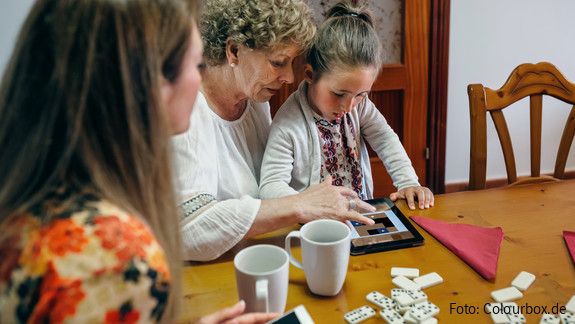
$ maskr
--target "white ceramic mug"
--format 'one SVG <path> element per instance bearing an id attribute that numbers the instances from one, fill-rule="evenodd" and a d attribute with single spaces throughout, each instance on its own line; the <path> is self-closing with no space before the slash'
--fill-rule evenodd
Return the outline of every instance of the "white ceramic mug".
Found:
<path id="1" fill-rule="evenodd" d="M 339 293 L 345 280 L 348 266 L 350 251 L 350 230 L 348 226 L 340 221 L 325 219 L 321 219 L 312 221 L 306 224 L 298 231 L 293 231 L 289 233 L 285 240 L 285 248 L 289 255 L 290 261 L 294 266 L 304 270 L 307 284 L 311 291 L 316 294 L 326 296 L 333 296 Z M 291 238 L 297 238 L 301 240 L 302 261 L 301 263 L 291 255 Z"/>
<path id="2" fill-rule="evenodd" d="M 273 245 L 267 245 L 263 244 L 249 247 L 242 250 L 235 256 L 234 262 L 237 286 L 239 298 L 245 301 L 246 305 L 246 312 L 274 312 L 283 313 L 286 304 L 288 287 L 289 257 L 285 250 Z"/>

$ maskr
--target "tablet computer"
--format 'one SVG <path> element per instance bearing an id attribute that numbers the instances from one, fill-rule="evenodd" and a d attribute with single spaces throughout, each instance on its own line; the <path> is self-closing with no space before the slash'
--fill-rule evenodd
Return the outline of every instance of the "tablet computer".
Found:
<path id="1" fill-rule="evenodd" d="M 376 211 L 362 214 L 365 216 L 373 219 L 376 223 L 372 225 L 367 225 L 353 221 L 347 221 L 351 228 L 351 254 L 356 255 L 422 245 L 424 243 L 424 239 L 421 235 L 389 198 L 366 200 L 366 202 L 376 207 Z"/>

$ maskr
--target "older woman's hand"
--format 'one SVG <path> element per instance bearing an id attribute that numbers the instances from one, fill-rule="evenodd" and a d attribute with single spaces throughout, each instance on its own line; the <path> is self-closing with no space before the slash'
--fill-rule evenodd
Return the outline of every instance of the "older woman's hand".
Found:
<path id="1" fill-rule="evenodd" d="M 433 207 L 434 205 L 434 196 L 432 192 L 429 188 L 421 186 L 412 186 L 400 190 L 391 194 L 390 199 L 395 202 L 398 199 L 406 199 L 408 206 L 411 210 L 415 210 L 415 199 L 417 198 L 419 208 L 421 209 Z"/>
<path id="2" fill-rule="evenodd" d="M 370 218 L 362 216 L 358 211 L 376 211 L 374 207 L 362 201 L 353 190 L 347 188 L 331 185 L 332 181 L 332 177 L 327 177 L 324 182 L 317 184 L 311 186 L 301 193 L 281 198 L 261 200 L 261 204 L 255 219 L 245 237 L 251 237 L 287 226 L 293 225 L 297 223 L 306 223 L 318 219 L 334 219 L 339 221 L 352 220 L 366 224 L 374 224 L 374 221 Z"/>
<path id="3" fill-rule="evenodd" d="M 280 315 L 276 313 L 243 313 L 245 309 L 245 303 L 243 300 L 230 307 L 226 308 L 205 316 L 200 319 L 197 324 L 256 324 L 265 323 Z"/>
<path id="4" fill-rule="evenodd" d="M 373 220 L 367 217 L 362 216 L 359 212 L 368 211 L 375 211 L 374 207 L 361 200 L 353 190 L 348 188 L 331 185 L 332 181 L 331 176 L 328 176 L 322 183 L 313 185 L 301 193 L 292 197 L 297 198 L 297 203 L 301 210 L 298 222 L 302 223 L 306 223 L 315 219 L 326 218 L 334 219 L 342 221 L 351 220 L 366 224 L 374 224 Z"/>

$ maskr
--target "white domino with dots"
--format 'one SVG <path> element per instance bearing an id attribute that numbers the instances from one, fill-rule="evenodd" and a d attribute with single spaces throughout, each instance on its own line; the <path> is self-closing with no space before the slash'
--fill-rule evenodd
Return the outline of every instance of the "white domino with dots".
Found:
<path id="1" fill-rule="evenodd" d="M 557 317 L 551 314 L 545 313 L 544 312 L 539 323 L 542 324 L 560 324 L 560 319 Z"/>
<path id="2" fill-rule="evenodd" d="M 412 279 L 418 277 L 419 277 L 419 269 L 415 268 L 394 267 L 392 267 L 391 270 L 391 275 L 392 277 L 403 276 L 407 278 Z"/>
<path id="3" fill-rule="evenodd" d="M 419 303 L 426 301 L 427 301 L 428 297 L 427 296 L 423 291 L 417 290 L 406 290 L 404 291 L 399 293 L 395 298 L 395 300 L 400 307 L 410 306 Z"/>
<path id="4" fill-rule="evenodd" d="M 404 320 L 402 316 L 397 312 L 393 310 L 388 309 L 384 309 L 379 312 L 379 315 L 389 324 L 403 324 Z"/>
<path id="5" fill-rule="evenodd" d="M 366 300 L 377 306 L 381 309 L 378 313 L 387 323 L 394 324 L 406 323 L 421 324 L 437 324 L 438 322 L 434 316 L 440 313 L 440 308 L 428 301 L 428 297 L 426 293 L 421 290 L 421 287 L 428 287 L 443 282 L 443 279 L 435 272 L 427 274 L 423 276 L 419 276 L 419 269 L 413 268 L 408 268 L 394 267 L 391 269 L 392 281 L 398 288 L 391 289 L 391 298 L 388 297 L 377 291 L 372 291 L 366 295 Z M 369 306 L 363 306 L 344 314 L 344 318 L 347 323 L 354 324 L 362 322 L 374 316 L 377 312 Z M 416 278 L 420 284 L 415 283 Z"/>
<path id="6" fill-rule="evenodd" d="M 412 317 L 419 321 L 422 321 L 435 316 L 436 315 L 440 312 L 440 309 L 434 304 L 427 301 L 415 305 L 411 307 L 410 313 Z"/>
<path id="7" fill-rule="evenodd" d="M 529 287 L 534 281 L 536 277 L 532 274 L 528 272 L 524 271 L 521 271 L 515 278 L 512 282 L 511 285 L 517 288 L 518 290 L 523 291 L 527 290 Z"/>
<path id="8" fill-rule="evenodd" d="M 439 284 L 443 282 L 443 278 L 438 274 L 435 272 L 433 272 L 413 279 L 414 282 L 419 285 L 421 289 L 423 289 Z"/>
<path id="9" fill-rule="evenodd" d="M 419 322 L 419 321 L 413 317 L 411 315 L 410 311 L 408 311 L 403 314 L 403 319 L 405 323 L 414 324 L 420 323 Z"/>
<path id="10" fill-rule="evenodd" d="M 396 309 L 394 309 L 398 312 L 403 315 L 410 310 L 412 306 L 411 305 L 409 306 L 403 306 L 397 305 Z"/>
<path id="11" fill-rule="evenodd" d="M 391 298 L 395 300 L 400 295 L 408 291 L 410 291 L 409 290 L 398 288 L 392 288 L 391 291 Z"/>
<path id="12" fill-rule="evenodd" d="M 491 292 L 491 295 L 494 300 L 498 302 L 502 302 L 513 301 L 519 299 L 523 297 L 523 294 L 516 288 L 512 286 L 513 287 L 509 287 L 501 289 Z"/>
<path id="13" fill-rule="evenodd" d="M 350 324 L 354 324 L 359 323 L 372 317 L 376 315 L 376 314 L 375 310 L 368 306 L 363 306 L 359 308 L 358 308 L 346 313 L 343 318 Z"/>
<path id="14" fill-rule="evenodd" d="M 395 301 L 392 299 L 388 297 L 377 291 L 372 291 L 366 295 L 366 300 L 367 300 L 372 303 L 383 309 L 394 309 L 396 305 Z"/>
<path id="15" fill-rule="evenodd" d="M 565 307 L 568 312 L 575 313 L 575 295 L 573 295 L 570 299 L 565 306 Z"/>
<path id="16" fill-rule="evenodd" d="M 400 307 L 404 307 L 409 306 L 414 304 L 413 298 L 406 294 L 405 294 L 398 296 L 398 298 L 396 300 Z"/>
<path id="17" fill-rule="evenodd" d="M 575 314 L 570 312 L 567 312 L 563 313 L 559 313 L 559 316 L 562 324 L 574 324 L 575 322 Z"/>
<path id="18" fill-rule="evenodd" d="M 507 315 L 502 313 L 495 313 L 491 312 L 490 315 L 492 320 L 494 324 L 504 324 L 509 323 L 509 319 Z"/>
<path id="19" fill-rule="evenodd" d="M 418 284 L 417 284 L 413 281 L 403 276 L 397 276 L 392 279 L 392 283 L 393 283 L 397 286 L 403 289 L 410 290 L 420 290 L 420 288 Z"/>
<path id="20" fill-rule="evenodd" d="M 486 308 L 489 312 L 491 318 L 494 324 L 504 324 L 509 322 L 509 320 L 508 316 L 500 311 L 493 312 L 492 310 L 493 304 L 487 304 Z M 500 307 L 501 307 L 502 304 L 496 304 Z"/>

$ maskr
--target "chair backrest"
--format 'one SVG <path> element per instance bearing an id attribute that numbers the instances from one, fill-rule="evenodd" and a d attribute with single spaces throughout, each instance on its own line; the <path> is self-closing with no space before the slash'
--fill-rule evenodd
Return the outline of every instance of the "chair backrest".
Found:
<path id="1" fill-rule="evenodd" d="M 496 128 L 503 152 L 509 185 L 535 182 L 552 181 L 563 178 L 565 170 L 566 163 L 575 132 L 575 85 L 567 80 L 555 66 L 547 62 L 542 62 L 535 64 L 522 64 L 515 68 L 503 86 L 495 91 L 480 84 L 468 84 L 468 93 L 470 108 L 471 133 L 470 140 L 471 145 L 470 162 L 469 189 L 473 190 L 485 188 L 486 180 L 487 129 L 486 115 L 489 111 Z M 562 136 L 558 150 L 554 172 L 553 176 L 540 176 L 541 149 L 542 95 L 549 95 L 572 105 Z M 502 110 L 521 99 L 530 96 L 530 134 L 531 176 L 518 178 L 512 144 L 505 118 Z"/>

